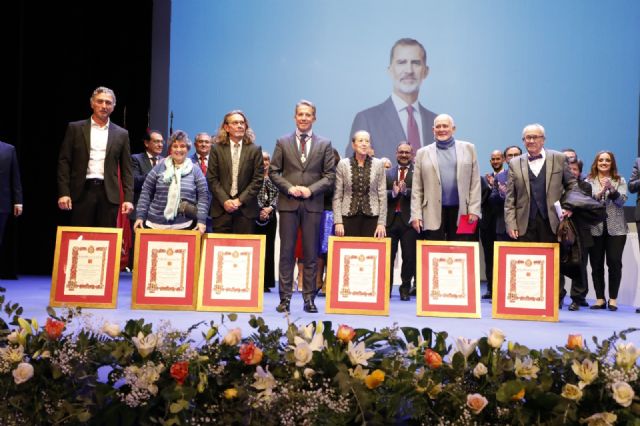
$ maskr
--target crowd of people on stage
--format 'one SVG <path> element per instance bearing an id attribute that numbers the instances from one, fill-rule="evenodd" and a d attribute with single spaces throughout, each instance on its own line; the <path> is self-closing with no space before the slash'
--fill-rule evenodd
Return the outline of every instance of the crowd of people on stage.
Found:
<path id="1" fill-rule="evenodd" d="M 322 291 L 328 236 L 391 237 L 391 284 L 398 245 L 403 249 L 399 298 L 406 302 L 415 294 L 416 240 L 482 241 L 488 282 L 487 299 L 492 298 L 493 242 L 498 241 L 557 242 L 573 230 L 573 258 L 560 269 L 572 279 L 569 310 L 574 311 L 587 306 L 587 261 L 592 263 L 592 280 L 597 299 L 590 309 L 616 310 L 627 227 L 622 209 L 629 192 L 640 192 L 640 159 L 636 160 L 629 184 L 620 174 L 612 151 L 599 151 L 584 177 L 581 162 L 571 148 L 560 152 L 545 148 L 545 128 L 539 124 L 526 125 L 521 134 L 524 150 L 515 145 L 491 152 L 491 173 L 481 176 L 475 145 L 455 138 L 456 124 L 449 114 L 435 114 L 418 103 L 419 88 L 429 72 L 426 51 L 417 40 L 399 39 L 391 48 L 388 72 L 394 84 L 391 96 L 380 104 L 359 112 L 354 119 L 345 158 L 341 159 L 330 140 L 315 133 L 316 106 L 303 99 L 294 106 L 295 130 L 278 139 L 271 155 L 260 148 L 246 114 L 237 109 L 224 115 L 216 135 L 196 134 L 194 155 L 187 158 L 192 143 L 185 131 L 172 132 L 167 148 L 160 131 L 149 131 L 144 141 L 145 151 L 131 156 L 127 132 L 109 120 L 117 101 L 113 90 L 99 86 L 91 96 L 92 117 L 69 125 L 60 150 L 58 169 L 59 208 L 71 211 L 71 225 L 115 227 L 118 212 L 130 215 L 134 228 L 173 229 L 195 229 L 205 232 L 267 235 L 265 290 L 274 287 L 276 227 L 280 238 L 278 312 L 289 312 L 295 284 L 294 269 L 299 266 L 298 282 L 305 312 L 318 312 L 314 300 Z M 605 292 L 604 261 L 608 268 L 608 292 Z M 565 293 L 563 282 L 558 297 L 561 308 Z M 635 218 L 640 223 L 640 203 Z"/>

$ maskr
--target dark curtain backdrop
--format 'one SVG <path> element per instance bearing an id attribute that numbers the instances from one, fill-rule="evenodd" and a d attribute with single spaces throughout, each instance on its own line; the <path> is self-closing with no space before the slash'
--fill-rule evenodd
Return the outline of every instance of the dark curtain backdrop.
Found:
<path id="1" fill-rule="evenodd" d="M 130 131 L 132 153 L 142 151 L 142 136 L 147 127 L 150 100 L 152 0 L 117 1 L 68 1 L 62 2 L 10 1 L 0 4 L 0 45 L 2 49 L 2 77 L 0 83 L 0 140 L 16 146 L 20 165 L 24 195 L 24 215 L 10 224 L 0 260 L 1 277 L 7 278 L 15 274 L 51 274 L 57 225 L 68 225 L 69 216 L 57 210 L 56 172 L 58 151 L 68 122 L 88 118 L 91 114 L 89 98 L 94 88 L 103 85 L 113 89 L 117 97 L 117 105 L 111 119 Z"/>

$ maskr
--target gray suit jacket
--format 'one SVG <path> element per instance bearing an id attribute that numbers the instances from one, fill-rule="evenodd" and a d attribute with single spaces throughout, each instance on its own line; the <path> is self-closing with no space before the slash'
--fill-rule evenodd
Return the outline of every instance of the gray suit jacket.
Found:
<path id="1" fill-rule="evenodd" d="M 356 131 L 361 130 L 366 130 L 371 135 L 371 145 L 375 151 L 375 157 L 380 158 L 384 157 L 394 160 L 397 146 L 402 141 L 406 141 L 407 139 L 391 97 L 390 97 L 382 103 L 359 112 L 354 118 L 349 137 L 349 141 Z M 436 114 L 420 105 L 420 111 L 422 126 L 422 142 L 426 145 L 433 140 L 432 127 Z M 346 151 L 346 157 L 351 157 L 353 154 L 352 144 L 348 143 Z"/>
<path id="2" fill-rule="evenodd" d="M 635 158 L 634 163 L 630 179 L 629 178 L 628 186 L 629 192 L 634 193 L 640 192 L 640 158 Z M 640 222 L 640 195 L 639 195 L 636 202 L 635 217 L 635 222 Z"/>
<path id="3" fill-rule="evenodd" d="M 438 230 L 441 224 L 442 194 L 439 165 L 437 159 L 437 148 L 435 142 L 418 150 L 415 160 L 415 166 L 412 184 L 411 213 L 411 221 L 418 219 L 423 221 L 423 230 Z M 474 214 L 481 218 L 481 197 L 480 178 L 476 151 L 474 145 L 466 141 L 455 140 L 455 146 L 457 162 L 456 172 L 459 202 L 458 218 L 464 214 Z"/>
<path id="4" fill-rule="evenodd" d="M 351 158 L 344 158 L 338 164 L 336 171 L 336 180 L 333 201 L 334 224 L 343 224 L 342 216 L 348 216 L 351 203 L 353 190 L 352 181 L 352 177 Z M 369 203 L 373 216 L 378 216 L 377 224 L 386 226 L 387 206 L 386 179 L 385 171 L 383 161 L 372 157 L 369 185 L 368 184 Z"/>
<path id="5" fill-rule="evenodd" d="M 530 208 L 530 187 L 529 176 L 528 153 L 514 158 L 509 163 L 507 186 L 504 209 L 505 217 L 505 224 L 507 233 L 516 229 L 521 237 L 526 233 L 528 225 Z M 546 196 L 547 212 L 551 229 L 555 233 L 559 223 L 559 219 L 553 203 L 560 200 L 565 191 L 572 190 L 577 187 L 577 181 L 567 167 L 564 154 L 556 151 L 545 149 L 546 183 Z"/>
<path id="6" fill-rule="evenodd" d="M 301 202 L 307 211 L 322 213 L 324 205 L 324 193 L 333 187 L 335 179 L 335 163 L 332 146 L 329 140 L 313 133 L 309 153 L 304 164 L 301 160 L 294 132 L 277 140 L 270 166 L 269 177 L 280 192 L 278 202 L 278 211 L 293 211 L 298 209 Z M 288 194 L 290 187 L 299 185 L 309 187 L 312 195 L 306 199 L 293 197 Z"/>

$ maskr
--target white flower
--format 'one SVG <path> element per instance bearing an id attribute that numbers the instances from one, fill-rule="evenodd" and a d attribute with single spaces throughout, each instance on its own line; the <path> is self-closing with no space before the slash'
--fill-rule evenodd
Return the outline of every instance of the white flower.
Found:
<path id="1" fill-rule="evenodd" d="M 487 374 L 488 372 L 487 367 L 482 363 L 478 363 L 473 370 L 473 374 L 476 378 L 480 378 L 482 376 Z"/>
<path id="2" fill-rule="evenodd" d="M 324 327 L 323 323 L 319 321 L 315 327 L 313 323 L 311 323 L 304 327 L 300 327 L 298 330 L 298 334 L 308 343 L 312 351 L 320 351 L 326 346 L 326 342 L 323 336 Z"/>
<path id="3" fill-rule="evenodd" d="M 254 374 L 254 379 L 256 380 L 251 386 L 260 391 L 259 396 L 261 398 L 269 399 L 273 392 L 273 388 L 277 385 L 274 377 L 268 370 L 268 365 L 266 371 L 259 365 L 258 365 Z"/>
<path id="4" fill-rule="evenodd" d="M 583 395 L 582 391 L 580 387 L 572 384 L 565 384 L 562 390 L 561 396 L 565 398 L 570 400 L 577 401 L 581 399 Z"/>
<path id="5" fill-rule="evenodd" d="M 346 351 L 349 358 L 353 366 L 360 364 L 367 367 L 368 363 L 367 360 L 375 355 L 375 352 L 366 350 L 364 341 L 355 345 L 350 340 Z"/>
<path id="6" fill-rule="evenodd" d="M 624 407 L 629 407 L 631 404 L 635 395 L 633 388 L 627 383 L 622 381 L 617 381 L 611 385 L 614 400 L 619 404 Z"/>
<path id="7" fill-rule="evenodd" d="M 159 334 L 155 334 L 151 333 L 146 336 L 140 331 L 137 336 L 132 338 L 132 340 L 137 348 L 140 355 L 145 358 L 154 351 L 154 349 L 162 344 L 162 338 Z"/>
<path id="8" fill-rule="evenodd" d="M 497 328 L 491 328 L 487 340 L 488 345 L 494 348 L 500 348 L 504 341 L 506 336 L 505 335 L 503 331 Z"/>
<path id="9" fill-rule="evenodd" d="M 12 372 L 14 378 L 14 382 L 18 385 L 27 381 L 34 376 L 34 369 L 32 365 L 28 363 L 22 362 Z"/>
<path id="10" fill-rule="evenodd" d="M 238 345 L 241 341 L 242 337 L 241 330 L 240 328 L 235 328 L 231 330 L 227 333 L 227 334 L 223 339 L 222 343 L 227 345 L 230 346 L 234 346 Z"/>
<path id="11" fill-rule="evenodd" d="M 593 382 L 598 376 L 598 362 L 586 359 L 581 363 L 576 360 L 573 361 L 572 370 L 580 379 L 579 385 L 581 389 Z"/>
<path id="12" fill-rule="evenodd" d="M 474 340 L 462 337 L 458 337 L 455 341 L 456 345 L 458 351 L 463 354 L 465 360 L 473 353 L 475 352 L 477 346 L 478 340 L 476 339 Z"/>
<path id="13" fill-rule="evenodd" d="M 17 330 L 13 330 L 7 337 L 8 341 L 13 344 L 14 344 L 18 343 L 19 339 L 19 333 Z"/>
<path id="14" fill-rule="evenodd" d="M 308 380 L 309 380 L 316 374 L 315 370 L 314 370 L 310 368 L 305 368 L 303 372 L 304 377 Z"/>
<path id="15" fill-rule="evenodd" d="M 294 340 L 296 345 L 293 350 L 295 361 L 297 367 L 303 367 L 312 360 L 313 355 L 313 351 L 310 346 L 305 340 L 298 336 L 295 336 Z"/>
<path id="16" fill-rule="evenodd" d="M 634 344 L 630 342 L 625 344 L 621 342 L 616 345 L 616 365 L 617 365 L 627 370 L 633 366 L 636 362 L 637 358 L 640 357 L 640 349 L 636 348 Z"/>
<path id="17" fill-rule="evenodd" d="M 523 362 L 520 358 L 516 358 L 515 365 L 515 373 L 517 377 L 525 378 L 529 380 L 537 378 L 537 373 L 540 369 L 534 362 L 530 357 L 526 357 Z"/>
<path id="18" fill-rule="evenodd" d="M 115 323 L 111 323 L 107 321 L 103 325 L 101 329 L 102 332 L 107 335 L 113 338 L 117 337 L 120 335 L 121 329 L 119 324 Z"/>
<path id="19" fill-rule="evenodd" d="M 587 418 L 580 419 L 580 423 L 582 424 L 586 423 L 590 426 L 610 426 L 614 425 L 617 419 L 617 415 L 607 412 L 597 413 Z"/>
<path id="20" fill-rule="evenodd" d="M 348 370 L 351 377 L 361 380 L 362 380 L 368 375 L 369 371 L 368 369 L 364 369 L 361 367 L 363 366 L 358 364 L 354 369 L 350 369 Z"/>

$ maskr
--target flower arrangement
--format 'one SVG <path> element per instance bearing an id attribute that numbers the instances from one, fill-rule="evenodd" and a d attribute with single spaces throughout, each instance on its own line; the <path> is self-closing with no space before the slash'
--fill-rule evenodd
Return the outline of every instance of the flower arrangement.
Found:
<path id="1" fill-rule="evenodd" d="M 206 424 L 241 425 L 390 424 L 479 425 L 640 424 L 639 350 L 626 337 L 637 329 L 625 330 L 600 343 L 594 337 L 591 349 L 579 335 L 569 336 L 566 346 L 536 350 L 508 341 L 504 333 L 496 328 L 475 339 L 460 337 L 448 343 L 448 333 L 408 327 L 393 327 L 375 331 L 340 325 L 335 331 L 330 321 L 302 325 L 290 323 L 286 330 L 270 329 L 261 317 L 252 316 L 249 322 L 253 332 L 245 336 L 232 323 L 238 319 L 234 314 L 222 315 L 219 322 L 198 323 L 185 331 L 174 331 L 167 326 L 154 327 L 141 319 L 128 321 L 124 326 L 107 322 L 98 326 L 87 326 L 85 313 L 71 309 L 62 316 L 49 307 L 47 323 L 41 328 L 35 319 L 22 318 L 20 305 L 7 302 L 1 293 L 0 302 L 7 319 L 0 321 L 0 417 L 3 425 L 42 424 L 151 425 Z"/>

